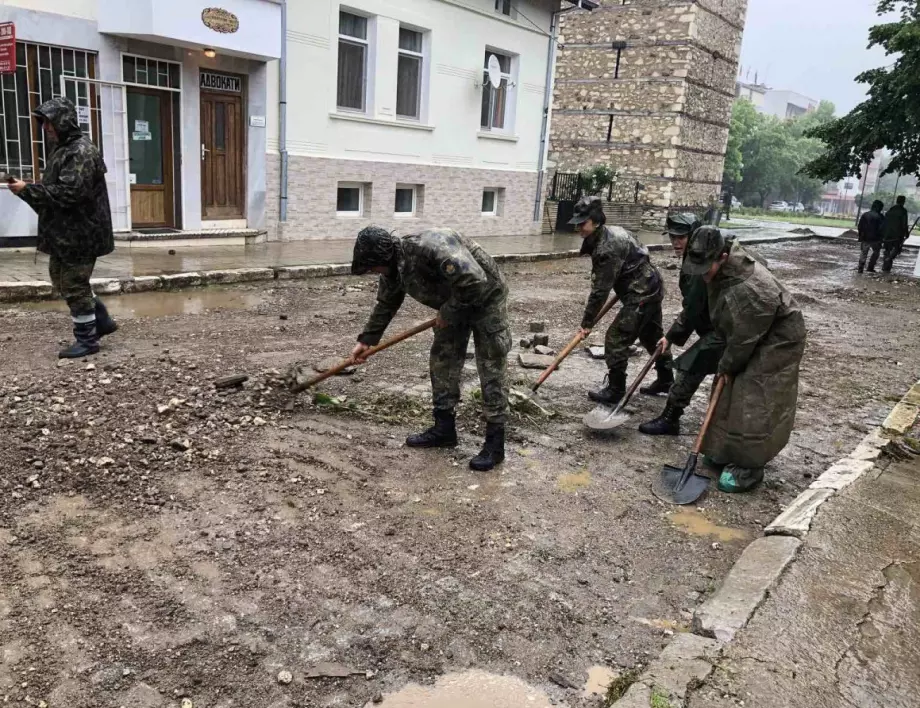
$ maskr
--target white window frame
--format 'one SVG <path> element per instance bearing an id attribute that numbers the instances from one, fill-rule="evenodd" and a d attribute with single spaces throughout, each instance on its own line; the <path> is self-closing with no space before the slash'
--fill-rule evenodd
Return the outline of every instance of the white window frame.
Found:
<path id="1" fill-rule="evenodd" d="M 397 184 L 394 190 L 412 190 L 412 207 L 410 212 L 397 212 L 395 202 L 395 191 L 394 192 L 394 218 L 413 218 L 417 215 L 418 209 L 418 199 L 419 185 L 411 184 Z"/>
<path id="2" fill-rule="evenodd" d="M 481 215 L 484 217 L 494 217 L 498 215 L 499 197 L 499 189 L 487 187 L 482 190 L 481 199 L 480 197 L 481 205 L 480 203 Z M 486 211 L 482 210 L 482 202 L 484 199 L 486 193 L 492 193 L 493 197 L 493 207 L 491 211 Z"/>
<path id="3" fill-rule="evenodd" d="M 400 114 L 397 108 L 396 115 L 399 120 L 414 121 L 421 121 L 424 112 L 426 75 L 427 70 L 426 51 L 428 39 L 428 32 L 417 27 L 400 23 L 399 29 L 405 29 L 419 34 L 421 38 L 422 50 L 417 52 L 400 48 L 397 39 L 398 56 L 405 56 L 419 59 L 418 96 L 417 115 L 411 116 Z M 397 63 L 397 92 L 398 90 L 398 65 Z"/>
<path id="4" fill-rule="evenodd" d="M 358 182 L 340 182 L 337 184 L 336 203 L 336 216 L 339 218 L 360 218 L 364 216 L 365 196 L 365 192 L 366 184 Z M 358 189 L 358 211 L 338 211 L 338 190 L 342 189 Z"/>
<path id="5" fill-rule="evenodd" d="M 336 75 L 336 111 L 360 114 L 368 114 L 370 102 L 369 81 L 369 70 L 372 65 L 371 46 L 370 40 L 373 29 L 373 18 L 345 7 L 339 7 L 339 11 L 336 15 L 336 27 L 338 27 L 342 13 L 360 17 L 366 20 L 366 35 L 364 39 L 350 35 L 345 35 L 337 31 L 336 57 L 338 57 L 338 48 L 341 43 L 363 46 L 364 52 L 364 64 L 362 80 L 362 108 L 357 108 L 338 105 L 338 75 L 339 67 L 337 58 Z"/>
<path id="6" fill-rule="evenodd" d="M 516 96 L 516 83 L 513 78 L 516 72 L 518 57 L 512 53 L 486 46 L 484 50 L 485 54 L 494 54 L 508 59 L 509 71 L 501 73 L 501 78 L 506 81 L 506 101 L 503 127 L 495 127 L 491 125 L 483 125 L 480 117 L 480 132 L 507 135 L 513 134 L 514 128 Z M 491 124 L 494 113 L 494 100 L 496 91 L 489 81 L 487 69 L 483 68 L 483 90 L 487 88 L 490 92 L 490 102 L 489 119 Z"/>

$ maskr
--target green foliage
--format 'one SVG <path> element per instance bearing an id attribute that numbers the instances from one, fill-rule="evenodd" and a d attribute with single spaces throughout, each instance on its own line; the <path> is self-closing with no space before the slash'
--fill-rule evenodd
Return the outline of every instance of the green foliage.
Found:
<path id="1" fill-rule="evenodd" d="M 870 162 L 875 152 L 886 147 L 894 153 L 886 171 L 920 175 L 920 4 L 915 0 L 880 0 L 877 9 L 878 15 L 899 12 L 899 20 L 873 26 L 869 31 L 869 47 L 879 46 L 894 60 L 889 66 L 868 70 L 855 78 L 868 86 L 868 97 L 845 116 L 829 123 L 812 128 L 807 135 L 825 142 L 825 149 L 805 165 L 804 172 L 810 176 L 827 181 L 835 181 L 858 173 L 862 164 Z"/>
<path id="2" fill-rule="evenodd" d="M 650 700 L 650 708 L 670 708 L 671 704 L 668 694 L 662 690 L 656 687 L 653 691 Z"/>
<path id="3" fill-rule="evenodd" d="M 867 193 L 863 199 L 863 209 L 868 210 L 871 206 L 872 202 L 877 199 L 884 203 L 886 211 L 896 203 L 896 194 L 889 191 L 878 191 L 872 194 Z M 905 207 L 910 214 L 920 214 L 920 201 L 912 197 L 906 197 Z"/>
<path id="4" fill-rule="evenodd" d="M 639 671 L 635 669 L 631 669 L 621 674 L 610 683 L 608 687 L 604 702 L 605 708 L 608 708 L 625 695 L 628 690 L 638 679 L 640 675 Z"/>
<path id="5" fill-rule="evenodd" d="M 618 175 L 617 171 L 610 167 L 605 165 L 598 165 L 594 167 L 580 172 L 579 174 L 584 192 L 588 195 L 600 195 L 616 182 Z"/>
<path id="6" fill-rule="evenodd" d="M 753 133 L 758 122 L 758 113 L 750 101 L 740 100 L 735 102 L 732 114 L 731 125 L 725 159 L 724 178 L 725 183 L 734 185 L 737 192 L 737 185 L 742 181 L 743 159 L 742 150 L 743 146 L 750 138 Z"/>

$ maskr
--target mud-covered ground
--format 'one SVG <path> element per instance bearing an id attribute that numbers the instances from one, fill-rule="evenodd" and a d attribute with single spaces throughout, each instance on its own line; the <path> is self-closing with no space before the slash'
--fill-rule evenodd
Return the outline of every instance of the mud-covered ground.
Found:
<path id="1" fill-rule="evenodd" d="M 794 440 L 769 468 L 766 486 L 743 498 L 712 493 L 688 511 L 662 505 L 649 490 L 663 463 L 683 464 L 705 404 L 701 394 L 685 418 L 685 436 L 650 440 L 634 428 L 660 411 L 664 399 L 634 398 L 632 422 L 610 436 L 587 435 L 579 419 L 591 406 L 583 392 L 603 379 L 604 364 L 578 351 L 543 388 L 538 400 L 556 416 L 516 416 L 506 463 L 495 473 L 474 475 L 465 464 L 481 442 L 471 361 L 458 451 L 409 451 L 401 445 L 406 434 L 427 423 L 427 334 L 381 355 L 356 374 L 320 386 L 339 406 L 319 405 L 306 393 L 295 402 L 272 385 L 272 369 L 347 353 L 374 299 L 372 280 L 341 278 L 111 298 L 121 329 L 94 359 L 58 364 L 55 349 L 69 336 L 67 316 L 46 306 L 0 309 L 0 703 L 86 708 L 362 706 L 411 682 L 430 683 L 443 674 L 472 668 L 519 677 L 562 705 L 600 706 L 602 698 L 583 691 L 588 670 L 614 675 L 643 664 L 689 623 L 692 609 L 714 589 L 745 545 L 778 511 L 880 420 L 920 373 L 920 288 L 903 260 L 895 277 L 856 276 L 853 245 L 811 242 L 759 247 L 805 309 L 809 332 Z M 576 329 L 588 284 L 588 262 L 566 261 L 508 266 L 516 341 L 532 320 L 546 321 L 553 347 L 560 348 Z M 659 254 L 669 286 L 665 320 L 679 309 L 673 258 Z M 216 393 L 213 379 L 242 371 L 251 376 L 244 388 Z M 391 331 L 430 317 L 427 309 L 408 303 Z M 514 364 L 512 382 L 521 385 L 537 375 Z"/>

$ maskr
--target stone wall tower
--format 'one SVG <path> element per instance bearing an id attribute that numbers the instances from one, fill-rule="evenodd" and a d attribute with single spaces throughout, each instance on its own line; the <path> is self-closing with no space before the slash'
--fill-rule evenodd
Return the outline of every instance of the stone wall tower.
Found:
<path id="1" fill-rule="evenodd" d="M 549 157 L 557 172 L 575 172 L 600 164 L 612 165 L 620 174 L 613 201 L 634 201 L 636 182 L 640 183 L 639 201 L 645 208 L 643 223 L 650 229 L 661 225 L 669 208 L 706 204 L 719 195 L 747 4 L 747 0 L 601 0 L 601 7 L 592 12 L 575 11 L 562 15 L 556 73 Z"/>

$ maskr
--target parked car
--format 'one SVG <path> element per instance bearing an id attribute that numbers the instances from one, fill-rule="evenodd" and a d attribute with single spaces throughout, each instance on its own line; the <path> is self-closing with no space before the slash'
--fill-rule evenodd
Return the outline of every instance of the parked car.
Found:
<path id="1" fill-rule="evenodd" d="M 733 196 L 731 202 L 732 208 L 737 209 L 742 207 L 742 203 L 738 198 Z"/>
<path id="2" fill-rule="evenodd" d="M 800 202 L 791 205 L 791 210 L 795 213 L 803 213 L 805 210 L 805 205 Z"/>
<path id="3" fill-rule="evenodd" d="M 792 211 L 792 206 L 785 201 L 773 201 L 769 207 L 769 211 L 774 212 L 778 212 L 787 213 Z"/>

